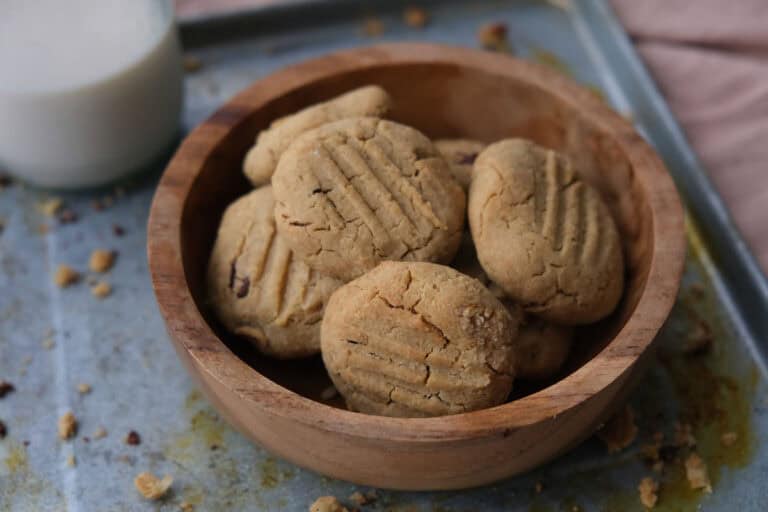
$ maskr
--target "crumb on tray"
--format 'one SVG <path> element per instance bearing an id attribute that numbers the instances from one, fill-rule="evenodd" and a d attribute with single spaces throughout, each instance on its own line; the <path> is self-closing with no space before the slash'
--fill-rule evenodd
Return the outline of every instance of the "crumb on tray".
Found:
<path id="1" fill-rule="evenodd" d="M 507 25 L 499 22 L 495 22 L 491 23 L 488 23 L 480 27 L 477 34 L 477 38 L 482 47 L 489 50 L 501 51 L 505 51 L 509 49 L 507 40 L 508 32 Z"/>
<path id="2" fill-rule="evenodd" d="M 405 23 L 409 26 L 415 28 L 422 28 L 427 24 L 428 20 L 428 14 L 423 8 L 412 6 L 405 8 L 403 14 L 403 18 Z"/>
<path id="3" fill-rule="evenodd" d="M 638 486 L 639 495 L 641 503 L 648 509 L 654 508 L 658 500 L 659 483 L 650 477 L 644 477 L 640 482 Z"/>
<path id="4" fill-rule="evenodd" d="M 102 249 L 96 249 L 91 254 L 89 261 L 89 267 L 92 272 L 102 273 L 108 271 L 113 266 L 116 256 L 116 252 L 114 251 Z"/>
<path id="5" fill-rule="evenodd" d="M 598 431 L 597 435 L 605 444 L 609 453 L 615 453 L 629 446 L 635 439 L 638 433 L 638 429 L 635 423 L 634 411 L 627 404 L 620 412 L 615 415 Z"/>
<path id="6" fill-rule="evenodd" d="M 104 281 L 100 281 L 92 286 L 91 291 L 92 295 L 97 298 L 101 299 L 105 298 L 110 295 L 112 291 L 112 287 L 108 282 Z"/>
<path id="7" fill-rule="evenodd" d="M 318 498 L 310 505 L 309 510 L 311 512 L 349 512 L 334 496 L 324 496 Z"/>
<path id="8" fill-rule="evenodd" d="M 686 476 L 692 489 L 701 489 L 708 493 L 712 492 L 707 466 L 703 459 L 696 453 L 691 453 L 685 461 L 685 466 Z"/>
<path id="9" fill-rule="evenodd" d="M 76 434 L 78 425 L 75 417 L 72 412 L 67 412 L 58 420 L 58 434 L 60 439 L 65 440 L 71 439 Z"/>
<path id="10" fill-rule="evenodd" d="M 65 288 L 78 282 L 81 275 L 70 266 L 65 264 L 62 264 L 58 266 L 54 275 L 54 281 L 57 286 L 61 288 Z"/>
<path id="11" fill-rule="evenodd" d="M 173 483 L 173 479 L 170 475 L 166 475 L 161 479 L 159 479 L 151 473 L 147 472 L 143 472 L 136 476 L 134 480 L 134 484 L 139 493 L 145 498 L 151 500 L 157 500 L 165 496 Z"/>

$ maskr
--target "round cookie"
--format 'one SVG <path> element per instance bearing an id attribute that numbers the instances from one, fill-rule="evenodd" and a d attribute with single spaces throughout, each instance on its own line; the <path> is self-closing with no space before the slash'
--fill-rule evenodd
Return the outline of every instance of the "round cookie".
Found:
<path id="1" fill-rule="evenodd" d="M 453 414 L 495 406 L 506 401 L 513 384 L 518 323 L 498 300 L 479 282 L 445 266 L 421 262 L 384 262 L 361 277 L 339 288 L 331 297 L 322 326 L 322 355 L 328 373 L 350 409 L 371 414 L 405 417 L 420 417 Z"/>
<path id="2" fill-rule="evenodd" d="M 251 341 L 260 352 L 278 358 L 296 358 L 316 354 L 320 347 L 320 327 L 325 304 L 330 296 L 342 283 L 334 278 L 323 275 L 312 269 L 295 256 L 276 231 L 273 214 L 274 202 L 270 186 L 255 190 L 233 202 L 224 213 L 210 259 L 207 276 L 209 301 L 224 326 L 230 331 Z"/>
<path id="3" fill-rule="evenodd" d="M 301 136 L 283 154 L 272 180 L 276 202 L 275 213 L 278 230 L 297 254 L 313 268 L 346 281 L 356 278 L 382 261 L 392 260 L 449 262 L 460 243 L 465 213 L 465 194 L 452 176 L 443 158 L 439 156 L 429 139 L 413 128 L 390 121 L 373 118 L 353 118 L 324 125 Z"/>
<path id="4" fill-rule="evenodd" d="M 624 264 L 618 231 L 608 210 L 597 191 L 580 179 L 567 159 L 555 152 L 521 139 L 507 139 L 490 146 L 481 153 L 475 163 L 468 201 L 468 217 L 479 260 L 489 277 L 526 310 L 556 323 L 570 325 L 591 323 L 604 318 L 614 310 L 623 292 L 624 280 Z"/>
<path id="5" fill-rule="evenodd" d="M 469 139 L 440 139 L 433 142 L 437 150 L 446 160 L 453 175 L 463 188 L 467 190 L 470 186 L 473 165 L 480 152 L 486 147 L 485 143 Z"/>
<path id="6" fill-rule="evenodd" d="M 268 184 L 281 155 L 296 137 L 305 132 L 329 122 L 351 117 L 368 116 L 379 117 L 385 115 L 391 107 L 392 101 L 388 93 L 379 86 L 370 85 L 353 90 L 324 102 L 313 105 L 293 114 L 275 120 L 269 128 L 259 133 L 255 144 L 247 154 L 243 166 L 244 173 L 254 186 Z"/>
<path id="7" fill-rule="evenodd" d="M 550 378 L 557 374 L 569 355 L 573 337 L 573 328 L 566 326 L 559 326 L 535 317 L 527 316 L 520 328 L 517 340 L 516 361 L 516 377 L 521 379 L 534 380 L 541 380 Z"/>

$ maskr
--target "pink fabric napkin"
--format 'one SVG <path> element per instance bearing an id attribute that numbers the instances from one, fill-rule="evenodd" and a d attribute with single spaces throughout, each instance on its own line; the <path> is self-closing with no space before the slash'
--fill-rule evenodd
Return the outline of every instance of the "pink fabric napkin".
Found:
<path id="1" fill-rule="evenodd" d="M 738 226 L 763 266 L 764 271 L 768 270 L 768 0 L 611 0 L 616 12 L 635 42 L 640 54 L 656 80 L 695 150 L 730 209 Z"/>

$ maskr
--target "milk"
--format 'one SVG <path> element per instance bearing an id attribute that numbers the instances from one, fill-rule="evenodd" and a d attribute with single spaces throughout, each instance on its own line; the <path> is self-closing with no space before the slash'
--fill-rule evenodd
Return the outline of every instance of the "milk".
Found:
<path id="1" fill-rule="evenodd" d="M 178 129 L 182 94 L 182 77 L 180 49 L 170 0 L 1 0 L 0 8 L 0 168 L 38 185 L 71 188 L 104 184 L 145 166 L 172 142 Z"/>

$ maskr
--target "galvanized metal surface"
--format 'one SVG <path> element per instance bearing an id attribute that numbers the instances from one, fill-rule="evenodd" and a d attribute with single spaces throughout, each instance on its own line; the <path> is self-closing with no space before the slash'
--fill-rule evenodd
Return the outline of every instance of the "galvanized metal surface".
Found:
<path id="1" fill-rule="evenodd" d="M 158 170 L 127 184 L 123 195 L 112 190 L 60 195 L 79 216 L 78 222 L 63 225 L 39 212 L 38 204 L 54 194 L 17 185 L 0 191 L 0 377 L 13 383 L 17 389 L 0 400 L 0 416 L 9 433 L 0 443 L 0 511 L 108 511 L 177 510 L 182 500 L 196 505 L 196 510 L 305 510 L 316 496 L 332 494 L 344 499 L 357 489 L 351 484 L 330 480 L 275 459 L 226 426 L 190 382 L 170 346 L 152 294 L 145 257 L 146 217 Z M 681 298 L 661 336 L 660 355 L 632 398 L 640 429 L 639 439 L 628 449 L 610 456 L 600 442 L 592 439 L 564 457 L 531 474 L 484 488 L 461 492 L 429 493 L 379 492 L 379 499 L 363 510 L 422 511 L 531 511 L 582 510 L 623 511 L 642 510 L 635 488 L 641 477 L 654 475 L 661 483 L 659 510 L 766 510 L 761 487 L 768 480 L 768 385 L 759 363 L 767 333 L 765 282 L 732 229 L 717 198 L 622 33 L 602 2 L 584 2 L 567 12 L 540 2 L 465 2 L 430 6 L 431 24 L 421 31 L 403 26 L 395 3 L 381 17 L 386 28 L 381 40 L 424 40 L 474 46 L 477 26 L 490 21 L 507 22 L 515 51 L 524 56 L 558 56 L 579 80 L 600 87 L 619 110 L 632 112 L 642 130 L 662 153 L 679 184 L 700 231 L 691 227 L 691 249 Z M 188 77 L 184 126 L 189 129 L 249 82 L 284 65 L 336 49 L 375 42 L 360 35 L 360 17 L 345 17 L 350 2 L 308 13 L 292 6 L 291 16 L 307 20 L 316 12 L 323 25 L 298 30 L 287 25 L 263 33 L 274 12 L 221 22 L 208 33 L 199 21 L 183 31 L 191 52 L 201 59 L 204 67 Z M 677 420 L 693 423 L 699 452 L 707 462 L 714 482 L 712 495 L 690 490 L 673 448 L 663 474 L 653 473 L 640 459 L 641 446 L 660 430 L 670 441 Z M 87 275 L 88 256 L 95 247 L 118 250 L 116 267 L 103 277 L 113 285 L 114 293 L 102 301 L 93 297 L 85 281 L 64 290 L 53 285 L 52 274 L 59 263 L 68 263 Z M 171 495 L 156 504 L 142 500 L 133 487 L 133 476 L 144 470 L 175 476 Z M 713 348 L 701 356 L 685 356 L 679 347 L 702 328 L 712 333 Z M 79 433 L 73 441 L 58 441 L 56 426 L 58 416 L 71 409 L 79 420 Z M 90 203 L 109 194 L 115 205 L 97 212 Z M 141 445 L 128 446 L 123 439 L 130 429 L 141 434 Z M 719 439 L 724 432 L 737 432 L 737 442 L 726 448 Z M 93 385 L 90 394 L 78 393 L 79 382 Z M 249 38 L 226 39 L 225 34 L 243 35 L 255 26 Z M 100 425 L 109 433 L 104 439 L 93 438 Z M 75 456 L 76 467 L 66 464 L 69 455 Z M 124 229 L 124 236 L 115 235 L 115 224 Z"/>

